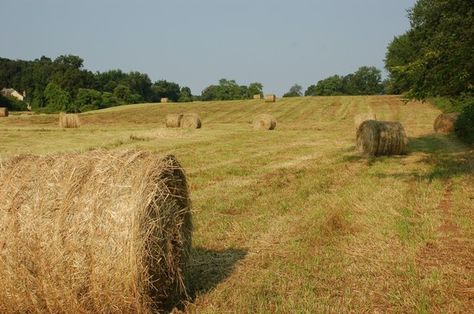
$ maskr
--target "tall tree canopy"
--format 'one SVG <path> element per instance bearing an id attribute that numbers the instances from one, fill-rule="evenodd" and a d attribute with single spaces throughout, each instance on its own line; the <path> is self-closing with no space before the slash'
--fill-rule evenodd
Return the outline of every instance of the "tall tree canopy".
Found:
<path id="1" fill-rule="evenodd" d="M 283 95 L 283 97 L 298 97 L 303 95 L 302 88 L 302 86 L 298 84 L 294 84 L 289 90 L 288 92 Z"/>
<path id="2" fill-rule="evenodd" d="M 33 61 L 15 60 L 0 58 L 0 89 L 4 87 L 13 88 L 21 92 L 26 91 L 27 96 L 26 101 L 35 110 L 47 112 L 53 112 L 61 110 L 72 111 L 83 111 L 130 103 L 135 103 L 145 101 L 158 101 L 162 97 L 168 97 L 174 101 L 191 101 L 193 97 L 189 88 L 182 90 L 185 96 L 181 97 L 181 89 L 179 85 L 173 82 L 161 81 L 156 82 L 152 85 L 151 81 L 147 74 L 134 71 L 125 74 L 119 69 L 93 73 L 83 68 L 84 60 L 78 56 L 70 55 L 62 55 L 53 60 L 44 56 Z M 11 103 L 11 101 L 4 100 L 12 108 L 26 108 L 26 104 Z"/>
<path id="3" fill-rule="evenodd" d="M 322 80 L 318 81 L 316 85 L 310 85 L 305 92 L 305 96 L 326 96 L 349 95 L 372 95 L 384 93 L 384 88 L 381 79 L 381 71 L 375 67 L 371 66 L 362 66 L 355 72 L 344 76 L 334 75 Z"/>
<path id="4" fill-rule="evenodd" d="M 400 93 L 407 93 L 409 97 L 424 98 L 431 96 L 445 96 L 456 97 L 467 94 L 472 95 L 474 90 L 474 2 L 470 0 L 418 0 L 415 5 L 409 12 L 409 16 L 411 27 L 406 33 L 397 37 L 389 44 L 385 61 L 385 65 L 390 74 L 389 86 L 392 91 Z"/>
<path id="5" fill-rule="evenodd" d="M 211 85 L 207 87 L 202 91 L 201 95 L 201 99 L 206 101 L 211 100 L 232 100 L 247 99 L 251 98 L 256 94 L 262 94 L 263 84 L 256 82 L 252 83 L 248 86 L 242 85 L 238 85 L 235 80 L 220 79 L 218 85 Z"/>

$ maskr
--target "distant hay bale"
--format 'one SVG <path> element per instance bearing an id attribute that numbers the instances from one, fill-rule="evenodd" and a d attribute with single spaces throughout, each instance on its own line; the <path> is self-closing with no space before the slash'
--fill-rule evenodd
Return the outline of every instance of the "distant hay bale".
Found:
<path id="1" fill-rule="evenodd" d="M 169 128 L 176 128 L 180 127 L 182 118 L 183 118 L 183 114 L 169 114 L 167 115 L 166 116 L 166 127 Z"/>
<path id="2" fill-rule="evenodd" d="M 184 271 L 190 254 L 192 231 L 191 211 L 185 174 L 173 155 L 162 157 L 156 153 L 136 151 L 91 151 L 93 152 L 45 156 L 22 155 L 0 164 L 0 268 L 0 313 L 152 313 L 171 308 L 184 292 Z"/>
<path id="3" fill-rule="evenodd" d="M 253 99 L 259 100 L 263 98 L 262 97 L 260 94 L 255 94 L 254 96 L 253 94 Z"/>
<path id="4" fill-rule="evenodd" d="M 276 95 L 272 94 L 268 94 L 270 95 L 265 95 L 265 102 L 276 102 Z"/>
<path id="5" fill-rule="evenodd" d="M 1 107 L 0 108 L 0 117 L 8 117 L 9 114 L 8 109 L 9 108 Z"/>
<path id="6" fill-rule="evenodd" d="M 455 123 L 459 116 L 459 113 L 449 113 L 445 114 L 441 114 L 435 119 L 434 124 L 434 128 L 435 132 L 440 133 L 451 133 L 454 131 Z"/>
<path id="7" fill-rule="evenodd" d="M 401 123 L 397 122 L 378 121 L 372 120 L 367 120 L 361 124 L 357 131 L 357 148 L 359 152 L 372 156 L 387 155 L 396 155 L 405 154 L 407 150 L 408 139 Z"/>
<path id="8" fill-rule="evenodd" d="M 255 117 L 253 123 L 253 128 L 257 130 L 272 130 L 276 128 L 276 119 L 272 116 L 268 114 L 262 114 Z"/>
<path id="9" fill-rule="evenodd" d="M 60 113 L 59 116 L 59 126 L 62 128 L 79 128 L 80 124 L 80 120 L 78 114 L 72 114 Z"/>
<path id="10" fill-rule="evenodd" d="M 179 125 L 183 128 L 190 128 L 197 129 L 201 128 L 202 124 L 199 115 L 195 113 L 185 113 L 187 114 L 183 114 L 183 116 L 181 120 L 181 125 Z"/>
<path id="11" fill-rule="evenodd" d="M 355 129 L 357 130 L 364 121 L 371 120 L 377 120 L 376 118 L 376 114 L 372 113 L 360 113 L 362 114 L 358 114 L 354 117 L 354 121 Z"/>
<path id="12" fill-rule="evenodd" d="M 169 99 L 165 97 L 163 98 L 161 98 L 160 102 L 163 103 L 168 103 Z"/>

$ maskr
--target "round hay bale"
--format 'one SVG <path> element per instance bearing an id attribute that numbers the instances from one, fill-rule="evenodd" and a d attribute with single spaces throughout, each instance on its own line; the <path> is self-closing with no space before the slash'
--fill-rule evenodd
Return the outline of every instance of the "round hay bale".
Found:
<path id="1" fill-rule="evenodd" d="M 80 126 L 80 122 L 79 115 L 77 114 L 72 114 L 60 113 L 59 116 L 59 126 L 62 128 L 79 128 Z"/>
<path id="2" fill-rule="evenodd" d="M 373 113 L 360 113 L 362 114 L 358 114 L 354 117 L 354 121 L 355 129 L 357 130 L 364 121 L 371 120 L 377 120 L 376 117 L 377 116 Z"/>
<path id="3" fill-rule="evenodd" d="M 169 99 L 165 97 L 164 97 L 160 99 L 160 102 L 163 103 L 168 103 L 169 101 Z"/>
<path id="4" fill-rule="evenodd" d="M 202 124 L 199 115 L 195 113 L 185 113 L 187 114 L 183 114 L 183 116 L 181 120 L 181 127 L 184 128 L 190 128 L 197 129 L 201 128 Z"/>
<path id="5" fill-rule="evenodd" d="M 0 313 L 152 313 L 171 308 L 184 292 L 184 271 L 190 253 L 192 230 L 190 203 L 185 175 L 178 161 L 171 155 L 161 157 L 157 153 L 134 151 L 91 151 L 93 152 L 45 156 L 41 157 L 25 155 L 0 163 L 0 274 Z"/>
<path id="6" fill-rule="evenodd" d="M 257 130 L 272 130 L 276 128 L 276 119 L 272 116 L 268 114 L 263 114 L 256 116 L 253 122 L 253 128 Z"/>
<path id="7" fill-rule="evenodd" d="M 176 128 L 180 127 L 182 118 L 183 118 L 183 114 L 169 114 L 167 115 L 166 116 L 166 127 L 169 128 Z"/>
<path id="8" fill-rule="evenodd" d="M 8 109 L 9 108 L 1 107 L 0 108 L 0 117 L 8 117 L 9 114 Z"/>
<path id="9" fill-rule="evenodd" d="M 397 122 L 378 121 L 372 120 L 367 120 L 361 124 L 357 131 L 357 148 L 359 152 L 372 156 L 387 155 L 396 155 L 405 154 L 407 150 L 408 139 L 401 123 Z"/>
<path id="10" fill-rule="evenodd" d="M 454 132 L 455 123 L 459 116 L 459 113 L 449 113 L 445 114 L 441 114 L 435 119 L 433 127 L 434 127 L 434 131 L 438 133 L 450 133 Z"/>
<path id="11" fill-rule="evenodd" d="M 265 102 L 276 102 L 276 95 L 272 94 L 268 94 L 270 95 L 265 95 Z"/>

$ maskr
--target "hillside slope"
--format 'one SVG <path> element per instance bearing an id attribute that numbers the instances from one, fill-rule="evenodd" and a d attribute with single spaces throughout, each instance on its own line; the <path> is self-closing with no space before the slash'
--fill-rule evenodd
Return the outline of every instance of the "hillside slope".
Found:
<path id="1" fill-rule="evenodd" d="M 467 312 L 474 307 L 474 151 L 451 136 L 433 134 L 432 124 L 439 111 L 429 104 L 416 102 L 405 104 L 392 95 L 366 97 L 308 97 L 280 100 L 272 105 L 257 101 L 208 102 L 187 104 L 146 104 L 126 106 L 82 114 L 83 126 L 79 129 L 58 129 L 56 116 L 14 116 L 0 120 L 0 157 L 5 158 L 18 153 L 44 153 L 73 150 L 137 148 L 175 154 L 187 171 L 193 204 L 195 228 L 193 258 L 188 281 L 190 299 L 181 307 L 182 311 L 199 313 L 314 312 Z M 373 111 L 380 120 L 401 120 L 410 139 L 409 154 L 405 156 L 365 158 L 354 152 L 355 144 L 354 114 Z M 196 111 L 203 119 L 203 128 L 199 130 L 164 129 L 164 116 L 169 112 Z M 275 131 L 253 131 L 251 125 L 252 117 L 259 113 L 270 113 L 278 119 Z"/>

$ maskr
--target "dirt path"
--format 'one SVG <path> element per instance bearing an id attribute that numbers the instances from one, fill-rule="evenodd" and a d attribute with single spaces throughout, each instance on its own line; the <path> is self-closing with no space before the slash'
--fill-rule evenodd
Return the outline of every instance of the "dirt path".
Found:
<path id="1" fill-rule="evenodd" d="M 450 306 L 453 299 L 460 300 L 468 311 L 474 309 L 474 284 L 472 276 L 474 272 L 474 239 L 465 237 L 460 228 L 454 220 L 453 196 L 454 184 L 450 178 L 445 181 L 445 188 L 443 196 L 437 208 L 442 222 L 438 228 L 438 238 L 433 241 L 428 242 L 424 248 L 420 251 L 417 262 L 427 275 L 431 273 L 438 272 L 450 285 L 446 290 L 444 295 L 445 303 L 442 308 L 435 309 L 436 311 L 445 312 L 451 312 Z"/>

